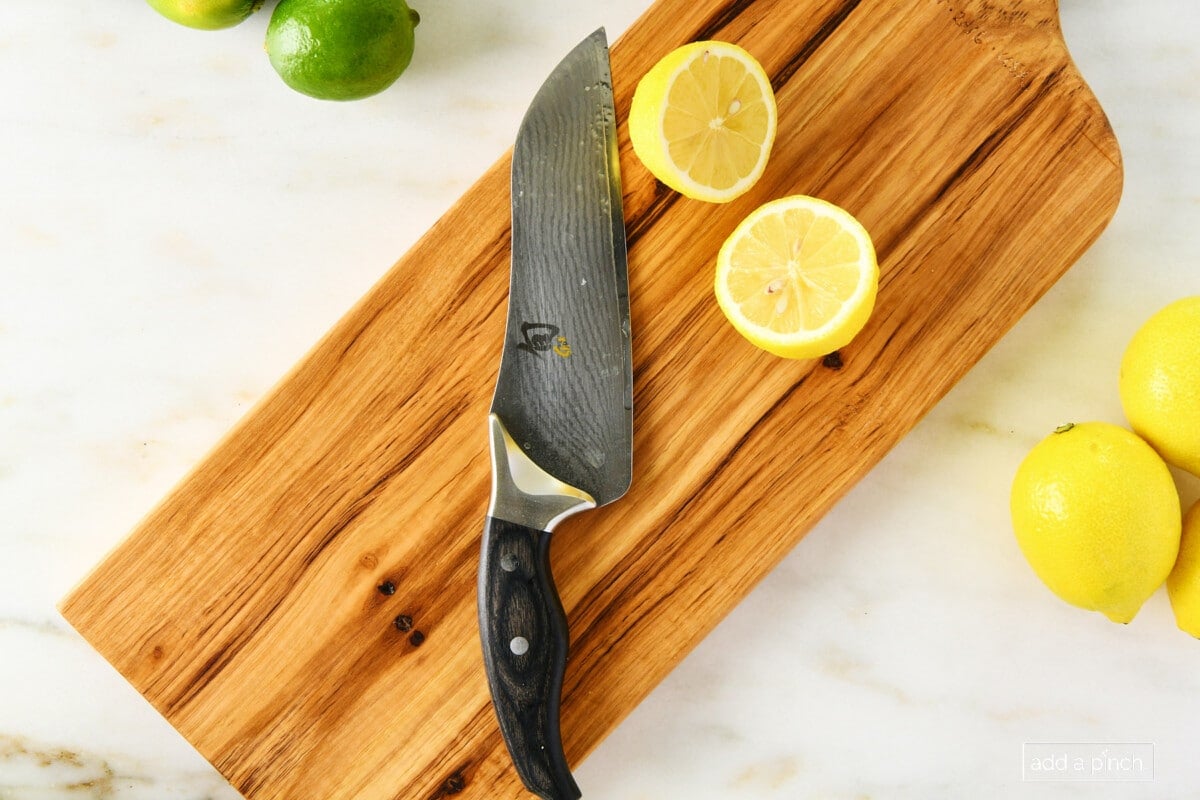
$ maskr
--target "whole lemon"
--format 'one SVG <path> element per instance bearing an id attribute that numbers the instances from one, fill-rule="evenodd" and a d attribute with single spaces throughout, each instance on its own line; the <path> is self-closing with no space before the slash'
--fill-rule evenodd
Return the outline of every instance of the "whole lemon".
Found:
<path id="1" fill-rule="evenodd" d="M 1012 523 L 1019 546 L 1036 574 L 1054 593 L 1072 605 L 1102 612 L 1115 622 L 1130 622 L 1146 599 L 1163 583 L 1175 562 L 1180 547 L 1181 513 L 1178 494 L 1167 466 L 1150 446 L 1130 431 L 1106 422 L 1064 425 L 1036 445 L 1026 456 L 1014 476 L 1010 500 Z"/>
<path id="2" fill-rule="evenodd" d="M 165 17 L 188 27 L 206 30 L 215 30 L 231 27 L 238 24 L 248 17 L 261 6 L 263 0 L 147 0 L 148 4 Z"/>
<path id="3" fill-rule="evenodd" d="M 1191 506 L 1183 520 L 1183 529 L 1178 559 L 1167 580 L 1168 593 L 1178 627 L 1185 632 L 1200 639 L 1200 500 Z"/>
<path id="4" fill-rule="evenodd" d="M 272 66 L 284 81 L 295 90 L 319 99 L 349 100 L 367 97 L 387 89 L 410 64 L 414 49 L 414 29 L 419 21 L 419 15 L 409 8 L 404 0 L 280 0 L 269 21 L 265 46 Z"/>
<path id="5" fill-rule="evenodd" d="M 1176 301 L 1157 312 L 1134 334 L 1122 358 L 1119 380 L 1119 393 L 1124 412 L 1133 429 L 1156 449 L 1166 461 L 1194 474 L 1200 475 L 1200 296 L 1192 296 Z"/>

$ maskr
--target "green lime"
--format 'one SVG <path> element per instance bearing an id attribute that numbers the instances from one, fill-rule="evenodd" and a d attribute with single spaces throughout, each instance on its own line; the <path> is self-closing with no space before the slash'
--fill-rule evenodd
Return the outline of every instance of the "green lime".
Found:
<path id="1" fill-rule="evenodd" d="M 272 65 L 285 82 L 295 90 L 319 99 L 350 100 L 371 96 L 389 87 L 410 64 L 414 46 L 414 28 L 420 18 L 401 0 L 281 0 L 274 10 L 267 30 L 266 49 Z"/>
<path id="2" fill-rule="evenodd" d="M 243 21 L 261 6 L 263 0 L 147 0 L 148 4 L 165 17 L 188 27 L 206 30 L 214 30 L 231 27 Z"/>

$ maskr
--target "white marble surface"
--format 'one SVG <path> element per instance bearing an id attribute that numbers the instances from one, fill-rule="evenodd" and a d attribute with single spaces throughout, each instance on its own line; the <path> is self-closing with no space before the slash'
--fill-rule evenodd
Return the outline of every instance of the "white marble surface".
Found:
<path id="1" fill-rule="evenodd" d="M 283 88 L 260 52 L 265 13 L 232 31 L 208 35 L 172 26 L 137 2 L 94 4 L 7 0 L 0 4 L 0 704 L 0 799 L 229 800 L 237 796 L 59 617 L 53 605 L 508 146 L 530 95 L 559 56 L 594 26 L 605 24 L 614 37 L 637 17 L 647 0 L 615 0 L 599 6 L 578 0 L 426 0 L 417 56 L 401 84 L 371 100 L 346 105 L 312 102 Z M 1038 583 L 1016 549 L 1007 519 L 1007 486 L 1020 457 L 1044 433 L 1065 419 L 1122 421 L 1114 382 L 1121 348 L 1142 319 L 1173 298 L 1200 291 L 1200 48 L 1200 9 L 1193 0 L 1062 0 L 1062 20 L 1073 54 L 1108 112 L 1123 147 L 1127 174 L 1123 206 L 1099 243 L 901 444 L 582 766 L 576 773 L 589 798 L 788 798 L 1195 797 L 1200 791 L 1200 643 L 1177 631 L 1161 590 L 1127 628 L 1061 604 Z M 1022 783 L 1024 742 L 1148 742 L 1154 747 L 1153 782 Z M 1186 501 L 1200 494 L 1199 482 L 1179 476 Z"/>

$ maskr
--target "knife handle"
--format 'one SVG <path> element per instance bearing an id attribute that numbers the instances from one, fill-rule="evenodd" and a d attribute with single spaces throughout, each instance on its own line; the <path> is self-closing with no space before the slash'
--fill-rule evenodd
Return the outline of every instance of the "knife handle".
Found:
<path id="1" fill-rule="evenodd" d="M 500 728 L 519 776 L 529 790 L 545 800 L 577 800 L 581 795 L 567 764 L 560 737 L 560 701 L 568 651 L 568 623 L 551 575 L 549 561 L 551 533 L 489 516 L 484 529 L 478 588 L 478 612 L 485 667 Z"/>

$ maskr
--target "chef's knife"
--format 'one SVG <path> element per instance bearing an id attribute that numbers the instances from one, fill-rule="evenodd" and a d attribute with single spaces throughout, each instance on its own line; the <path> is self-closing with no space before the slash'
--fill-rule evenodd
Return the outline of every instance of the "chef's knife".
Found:
<path id="1" fill-rule="evenodd" d="M 478 612 L 486 670 L 501 730 L 517 771 L 528 790 L 547 800 L 573 800 L 581 796 L 562 750 L 558 712 L 568 649 L 567 621 L 548 566 L 551 531 L 564 517 L 617 500 L 630 485 L 632 450 L 632 378 L 626 252 L 613 97 L 606 35 L 602 28 L 577 45 L 552 72 L 535 97 L 519 129 L 512 160 L 512 262 L 507 324 L 500 368 L 489 420 L 493 477 L 491 502 L 484 530 L 478 586 Z"/>

